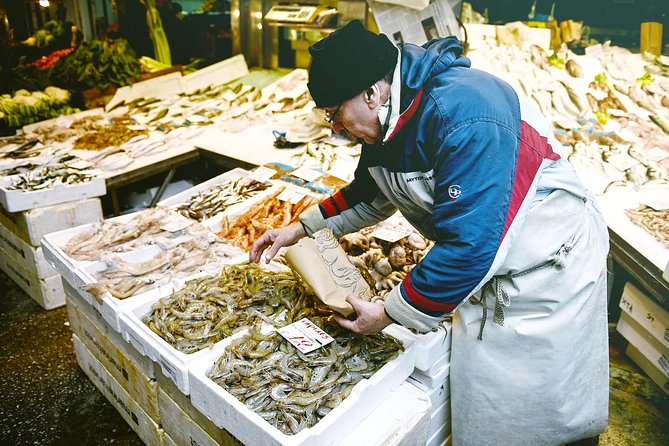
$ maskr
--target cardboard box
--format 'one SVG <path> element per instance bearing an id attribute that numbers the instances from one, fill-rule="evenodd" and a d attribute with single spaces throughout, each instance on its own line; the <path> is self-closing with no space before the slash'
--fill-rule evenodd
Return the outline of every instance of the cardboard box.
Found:
<path id="1" fill-rule="evenodd" d="M 669 377 L 669 350 L 665 347 L 651 334 L 647 331 L 628 314 L 623 311 L 617 325 L 617 329 L 629 342 L 632 345 L 655 367 L 659 369 L 668 379 Z"/>
<path id="2" fill-rule="evenodd" d="M 647 358 L 632 344 L 628 344 L 625 353 L 666 393 L 669 395 L 669 379 L 661 369 Z"/>
<path id="3" fill-rule="evenodd" d="M 645 294 L 631 283 L 627 283 L 624 288 L 619 305 L 622 310 L 628 314 L 642 327 L 651 334 L 663 345 L 669 349 L 669 313 L 659 305 L 650 297 Z"/>

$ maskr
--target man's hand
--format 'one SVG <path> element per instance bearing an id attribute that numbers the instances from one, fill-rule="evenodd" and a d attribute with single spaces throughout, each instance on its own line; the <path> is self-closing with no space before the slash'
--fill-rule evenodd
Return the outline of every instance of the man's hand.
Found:
<path id="1" fill-rule="evenodd" d="M 391 324 L 392 322 L 384 310 L 384 305 L 379 302 L 374 303 L 370 302 L 366 302 L 349 294 L 346 299 L 353 307 L 357 315 L 356 319 L 352 320 L 347 319 L 340 315 L 335 313 L 334 318 L 341 326 L 359 334 L 366 335 L 377 333 L 387 326 Z"/>
<path id="2" fill-rule="evenodd" d="M 279 229 L 274 229 L 267 231 L 258 239 L 254 242 L 249 253 L 249 259 L 257 263 L 260 262 L 262 254 L 269 245 L 269 249 L 265 256 L 265 263 L 269 263 L 281 247 L 293 245 L 300 239 L 307 235 L 301 223 L 298 222 Z"/>

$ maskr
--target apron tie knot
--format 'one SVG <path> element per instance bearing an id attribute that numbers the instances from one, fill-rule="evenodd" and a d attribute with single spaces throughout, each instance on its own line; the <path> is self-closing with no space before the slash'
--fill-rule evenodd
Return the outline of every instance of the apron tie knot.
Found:
<path id="1" fill-rule="evenodd" d="M 481 292 L 481 297 L 478 299 L 473 296 L 470 297 L 470 302 L 475 305 L 480 305 L 482 308 L 482 318 L 478 338 L 481 342 L 483 338 L 483 332 L 487 319 L 488 308 L 487 307 L 487 299 L 488 295 L 493 295 L 495 299 L 495 303 L 493 317 L 493 322 L 501 326 L 504 326 L 504 309 L 510 305 L 510 297 L 502 285 L 503 280 L 511 281 L 514 278 L 523 276 L 553 265 L 560 269 L 565 268 L 567 255 L 573 248 L 573 243 L 564 243 L 555 254 L 551 256 L 545 261 L 526 269 L 513 274 L 509 272 L 508 274 L 494 276 L 485 284 Z"/>

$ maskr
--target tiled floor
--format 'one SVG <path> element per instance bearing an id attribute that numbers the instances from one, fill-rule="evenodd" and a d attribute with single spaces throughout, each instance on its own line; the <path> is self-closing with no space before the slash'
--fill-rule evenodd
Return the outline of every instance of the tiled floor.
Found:
<path id="1" fill-rule="evenodd" d="M 142 443 L 113 407 L 108 403 L 77 365 L 65 308 L 44 311 L 0 271 L 0 445 L 101 445 L 138 446 Z M 669 446 L 669 398 L 624 355 L 625 340 L 612 329 L 611 334 L 611 381 L 610 426 L 600 439 L 600 445 L 622 445 Z"/>

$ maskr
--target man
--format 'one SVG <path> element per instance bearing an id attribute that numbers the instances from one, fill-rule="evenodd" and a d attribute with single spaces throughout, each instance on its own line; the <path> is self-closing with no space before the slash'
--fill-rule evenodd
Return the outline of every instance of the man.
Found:
<path id="1" fill-rule="evenodd" d="M 433 40 L 421 47 L 407 44 L 398 49 L 386 36 L 366 31 L 360 22 L 352 22 L 309 48 L 312 57 L 308 87 L 316 105 L 325 109 L 327 119 L 335 128 L 365 142 L 353 183 L 301 215 L 299 223 L 263 234 L 250 251 L 251 260 L 272 259 L 278 249 L 327 226 L 338 236 L 381 221 L 398 209 L 413 226 L 436 243 L 429 253 L 385 299 L 384 306 L 348 298 L 358 315 L 353 321 L 338 317 L 339 324 L 362 335 L 377 332 L 393 321 L 424 333 L 438 326 L 444 316 L 453 315 L 453 341 L 450 366 L 453 445 L 554 445 L 596 436 L 606 428 L 608 415 L 608 355 L 605 263 L 608 247 L 607 230 L 594 202 L 575 175 L 553 133 L 551 124 L 505 82 L 487 73 L 472 69 L 459 41 L 452 37 Z"/>

